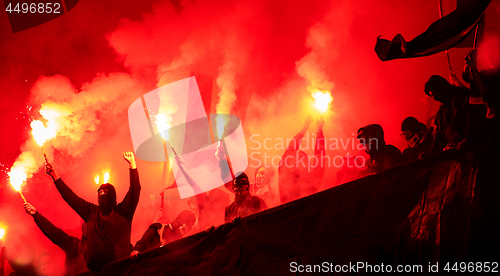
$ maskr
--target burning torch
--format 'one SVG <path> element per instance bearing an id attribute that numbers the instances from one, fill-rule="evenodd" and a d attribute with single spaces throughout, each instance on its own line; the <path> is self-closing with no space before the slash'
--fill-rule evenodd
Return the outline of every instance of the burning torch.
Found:
<path id="1" fill-rule="evenodd" d="M 57 134 L 53 125 L 49 123 L 47 129 L 42 122 L 38 120 L 35 120 L 31 122 L 32 134 L 35 140 L 39 146 L 40 146 L 44 156 L 46 163 L 47 161 L 48 163 L 46 154 L 43 145 L 47 140 L 51 139 L 57 135 L 55 134 Z"/>
<path id="2" fill-rule="evenodd" d="M 311 94 L 314 99 L 315 99 L 315 103 L 314 105 L 317 110 L 322 114 L 326 112 L 329 108 L 333 99 L 333 98 L 330 92 L 328 91 L 314 90 Z"/>
<path id="3" fill-rule="evenodd" d="M 27 202 L 21 190 L 21 185 L 26 181 L 27 177 L 26 173 L 23 169 L 19 168 L 12 168 L 8 174 L 9 176 L 10 182 L 14 189 L 19 192 L 25 204 Z"/>
<path id="4" fill-rule="evenodd" d="M 109 183 L 109 180 L 110 176 L 109 172 L 105 172 L 103 176 L 104 178 L 103 177 L 104 182 L 102 183 L 106 184 L 104 183 Z M 94 179 L 94 180 L 97 186 L 100 182 L 100 177 L 101 176 L 97 175 L 96 176 Z"/>

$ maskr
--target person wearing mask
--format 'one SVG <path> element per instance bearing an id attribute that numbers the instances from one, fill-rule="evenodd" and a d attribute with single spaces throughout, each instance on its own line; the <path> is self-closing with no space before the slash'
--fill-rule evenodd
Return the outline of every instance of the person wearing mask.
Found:
<path id="1" fill-rule="evenodd" d="M 132 250 L 132 246 L 130 241 L 132 221 L 140 196 L 140 192 L 141 188 L 139 180 L 139 176 L 134 156 L 132 152 L 124 152 L 123 157 L 129 165 L 130 182 L 129 189 L 123 200 L 117 204 L 115 187 L 111 183 L 102 184 L 98 189 L 98 205 L 89 202 L 76 195 L 63 181 L 50 163 L 46 162 L 46 173 L 50 175 L 63 199 L 68 203 L 71 208 L 77 212 L 87 225 L 87 248 L 84 255 L 87 267 L 94 273 L 98 272 L 106 264 L 127 257 Z"/>

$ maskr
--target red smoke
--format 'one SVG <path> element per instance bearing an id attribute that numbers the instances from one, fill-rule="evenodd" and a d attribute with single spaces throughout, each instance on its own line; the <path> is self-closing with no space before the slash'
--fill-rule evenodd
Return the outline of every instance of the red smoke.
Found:
<path id="1" fill-rule="evenodd" d="M 47 144 L 49 156 L 62 177 L 76 193 L 91 202 L 97 203 L 94 176 L 105 171 L 111 172 L 110 182 L 116 185 L 118 200 L 122 199 L 128 187 L 127 166 L 120 153 L 132 149 L 126 110 L 133 100 L 156 87 L 165 71 L 185 69 L 212 76 L 223 98 L 234 95 L 238 98 L 251 97 L 244 124 L 249 153 L 257 152 L 247 171 L 250 176 L 265 152 L 270 156 L 282 156 L 283 149 L 249 149 L 256 146 L 250 139 L 252 134 L 259 134 L 257 141 L 291 138 L 299 131 L 306 115 L 314 111 L 309 104 L 312 98 L 307 88 L 313 83 L 329 89 L 334 99 L 324 129 L 326 138 L 353 139 L 358 128 L 371 123 L 380 123 L 385 131 L 386 140 L 402 149 L 406 146 L 399 135 L 400 122 L 407 116 L 414 116 L 423 122 L 426 118 L 425 97 L 422 86 L 431 74 L 448 75 L 445 53 L 423 58 L 380 62 L 374 51 L 377 35 L 388 39 L 400 32 L 410 40 L 439 18 L 437 2 L 413 1 L 263 1 L 201 1 L 82 1 L 68 14 L 48 23 L 13 35 L 5 13 L 0 13 L 0 59 L 3 63 L 0 67 L 2 150 L 0 161 L 8 171 L 22 150 L 28 149 L 23 145 L 29 138 L 29 117 L 39 118 L 38 109 L 47 102 L 71 109 L 74 121 L 68 122 L 67 137 L 60 136 Z M 39 254 L 44 251 L 57 252 L 24 211 L 21 199 L 11 188 L 6 177 L 0 178 L 0 223 L 9 226 L 5 239 L 11 258 L 23 258 L 30 250 L 28 244 Z M 62 229 L 77 229 L 81 220 L 59 196 L 49 177 L 40 170 L 25 186 L 25 197 L 43 214 Z M 138 240 L 156 214 L 159 202 L 149 199 L 161 191 L 161 163 L 139 161 L 138 166 L 143 188 L 140 202 L 134 218 L 132 244 Z M 167 192 L 166 221 L 170 221 L 189 205 L 179 199 L 174 189 Z M 454 70 L 459 73 L 466 50 L 451 49 Z M 327 168 L 322 188 L 333 187 L 337 167 Z M 339 150 L 327 149 L 327 154 L 334 156 L 357 155 L 359 150 L 350 148 Z M 228 100 L 226 109 L 234 111 L 243 108 Z M 316 132 L 314 122 L 309 131 Z M 313 151 L 309 148 L 305 150 L 311 156 Z"/>

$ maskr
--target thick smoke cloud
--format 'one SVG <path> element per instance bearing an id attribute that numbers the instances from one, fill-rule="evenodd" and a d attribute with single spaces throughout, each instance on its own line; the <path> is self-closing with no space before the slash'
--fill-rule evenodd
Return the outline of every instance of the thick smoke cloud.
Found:
<path id="1" fill-rule="evenodd" d="M 296 135 L 307 114 L 315 114 L 310 93 L 313 88 L 330 90 L 334 99 L 324 129 L 326 139 L 334 138 L 348 146 L 327 144 L 327 154 L 333 156 L 358 155 L 354 134 L 360 126 L 378 122 L 385 128 L 387 141 L 403 149 L 405 145 L 399 136 L 399 124 L 406 116 L 414 116 L 423 121 L 427 118 L 423 85 L 429 76 L 435 74 L 448 75 L 445 54 L 409 60 L 399 60 L 383 63 L 377 58 L 373 50 L 377 35 L 390 38 L 398 32 L 411 39 L 438 18 L 437 3 L 417 1 L 304 1 L 272 2 L 263 0 L 246 2 L 236 1 L 114 1 L 96 2 L 82 1 L 67 15 L 41 26 L 15 34 L 11 33 L 5 13 L 0 15 L 0 59 L 4 66 L 0 66 L 2 150 L 0 161 L 5 172 L 20 158 L 29 157 L 32 177 L 23 188 L 26 197 L 43 214 L 63 229 L 78 229 L 82 221 L 59 196 L 49 177 L 43 174 L 43 157 L 39 148 L 30 136 L 30 119 L 42 119 L 39 111 L 49 108 L 60 111 L 58 136 L 47 143 L 46 148 L 49 158 L 63 178 L 78 195 L 97 204 L 94 177 L 110 171 L 110 182 L 116 186 L 118 201 L 124 196 L 128 187 L 128 171 L 120 153 L 132 149 L 127 117 L 127 107 L 139 96 L 163 84 L 166 73 L 184 70 L 201 73 L 213 77 L 217 91 L 212 104 L 218 112 L 247 113 L 243 124 L 250 156 L 248 174 L 265 161 L 277 164 L 287 144 L 279 143 Z M 6 245 L 10 250 L 10 258 L 27 260 L 32 250 L 38 254 L 44 251 L 58 252 L 41 233 L 22 207 L 22 201 L 2 174 L 0 185 L 0 226 L 7 226 Z M 133 225 L 132 243 L 136 242 L 153 219 L 159 206 L 159 193 L 164 185 L 161 181 L 163 163 L 139 161 L 138 165 L 143 188 Z M 175 188 L 165 192 L 165 222 L 172 221 L 180 211 L 189 208 L 185 200 L 181 201 Z M 454 69 L 460 70 L 466 50 L 451 50 Z M 333 164 L 326 172 L 322 188 L 333 186 L 337 169 Z M 313 122 L 310 129 L 305 153 L 313 155 L 313 134 L 317 129 Z M 238 99 L 250 99 L 247 106 L 238 105 Z M 276 173 L 271 185 L 277 190 Z"/>

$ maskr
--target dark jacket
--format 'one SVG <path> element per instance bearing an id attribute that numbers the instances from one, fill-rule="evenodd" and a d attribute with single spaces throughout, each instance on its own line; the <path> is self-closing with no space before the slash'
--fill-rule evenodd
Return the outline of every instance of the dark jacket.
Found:
<path id="1" fill-rule="evenodd" d="M 453 96 L 450 102 L 441 105 L 435 117 L 436 131 L 435 137 L 430 151 L 435 153 L 443 150 L 449 142 L 455 149 L 462 140 L 466 139 L 470 142 L 477 145 L 484 137 L 486 121 L 486 108 L 482 105 L 473 105 L 469 104 L 469 91 L 467 88 L 450 86 Z"/>
<path id="2" fill-rule="evenodd" d="M 132 246 L 130 242 L 132 219 L 139 200 L 141 188 L 137 169 L 130 169 L 130 183 L 129 190 L 121 203 L 117 204 L 109 214 L 105 216 L 100 213 L 99 206 L 89 202 L 79 197 L 60 179 L 55 181 L 56 187 L 65 201 L 74 209 L 87 224 L 87 235 L 88 245 L 85 255 L 85 260 L 88 268 L 94 272 L 98 272 L 105 264 L 127 257 L 132 250 Z"/>
<path id="3" fill-rule="evenodd" d="M 419 158 L 420 154 L 429 150 L 432 144 L 433 138 L 433 137 L 432 133 L 434 129 L 432 128 L 428 130 L 428 131 L 423 133 L 423 140 L 418 142 L 417 143 L 413 148 L 407 147 L 402 153 L 403 158 L 403 162 L 406 162 L 417 159 Z"/>
<path id="4" fill-rule="evenodd" d="M 89 271 L 85 264 L 84 253 L 87 247 L 86 242 L 84 242 L 80 239 L 69 235 L 59 228 L 54 225 L 47 219 L 39 213 L 37 211 L 34 216 L 34 220 L 37 225 L 44 234 L 47 237 L 56 245 L 64 251 L 66 256 L 65 261 L 66 271 L 66 275 L 77 275 Z"/>
<path id="5" fill-rule="evenodd" d="M 162 228 L 162 224 L 160 223 L 152 223 L 147 230 L 133 248 L 134 251 L 138 251 L 140 252 L 156 247 L 160 245 L 160 237 L 158 231 L 158 230 Z"/>
<path id="6" fill-rule="evenodd" d="M 375 153 L 370 154 L 370 158 L 366 162 L 365 169 L 359 172 L 360 177 L 380 172 L 382 171 L 401 164 L 403 160 L 401 152 L 398 148 L 392 145 L 383 144 L 379 150 Z"/>
<path id="7" fill-rule="evenodd" d="M 178 231 L 174 231 L 171 224 L 152 223 L 147 230 L 133 248 L 133 250 L 141 252 L 147 250 L 157 247 L 163 244 L 167 244 L 178 239 L 182 238 L 182 234 Z M 160 232 L 164 232 L 160 238 Z"/>
<path id="8" fill-rule="evenodd" d="M 242 217 L 248 216 L 254 213 L 267 209 L 266 203 L 260 198 L 252 195 L 248 195 L 240 204 L 237 204 L 235 200 L 233 203 L 226 207 L 225 212 L 225 223 L 230 221 L 237 216 Z"/>

